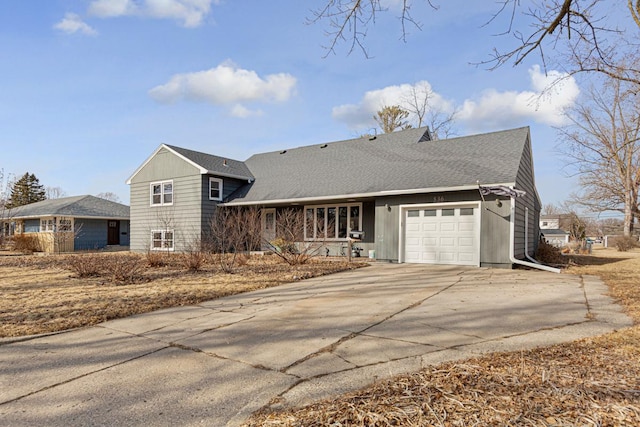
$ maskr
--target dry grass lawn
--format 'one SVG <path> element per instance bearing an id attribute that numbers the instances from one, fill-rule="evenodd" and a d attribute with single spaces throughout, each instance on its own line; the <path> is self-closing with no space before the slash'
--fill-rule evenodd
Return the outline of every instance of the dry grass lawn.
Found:
<path id="1" fill-rule="evenodd" d="M 363 390 L 304 407 L 273 412 L 263 411 L 247 422 L 247 426 L 535 426 L 640 426 L 640 249 L 623 254 L 609 249 L 595 251 L 592 256 L 576 256 L 564 274 L 599 275 L 611 289 L 611 295 L 621 303 L 628 314 L 634 319 L 636 326 L 602 336 L 551 347 L 513 353 L 492 354 L 482 357 L 430 367 L 416 373 L 380 382 Z"/>
<path id="2" fill-rule="evenodd" d="M 145 256 L 116 253 L 100 254 L 40 256 L 0 256 L 0 337 L 14 337 L 58 331 L 95 324 L 108 320 L 169 307 L 188 305 L 228 295 L 275 286 L 301 279 L 359 267 L 366 264 L 319 259 L 302 265 L 290 267 L 275 256 L 253 256 L 244 263 L 235 267 L 233 274 L 225 273 L 214 259 L 207 260 L 200 271 L 188 272 L 177 255 L 168 259 L 166 266 L 148 267 Z M 141 267 L 140 277 L 131 284 L 122 284 L 113 280 L 108 273 L 95 277 L 80 277 L 68 267 L 72 256 L 92 256 L 91 261 L 100 263 L 112 257 L 137 257 Z"/>
<path id="3" fill-rule="evenodd" d="M 591 256 L 575 256 L 565 274 L 599 275 L 611 289 L 611 294 L 635 321 L 637 326 L 602 336 L 535 350 L 491 355 L 430 367 L 416 373 L 378 382 L 370 388 L 304 407 L 256 414 L 246 426 L 628 426 L 640 426 L 640 250 L 624 253 L 608 250 L 598 250 Z M 134 284 L 118 284 L 107 276 L 80 278 L 69 269 L 66 257 L 0 257 L 0 338 L 62 330 L 166 307 L 189 304 L 230 294 L 252 290 L 354 267 L 342 262 L 316 262 L 292 268 L 271 257 L 252 258 L 232 274 L 224 273 L 215 263 L 207 262 L 201 272 L 189 273 L 179 264 L 144 269 Z"/>

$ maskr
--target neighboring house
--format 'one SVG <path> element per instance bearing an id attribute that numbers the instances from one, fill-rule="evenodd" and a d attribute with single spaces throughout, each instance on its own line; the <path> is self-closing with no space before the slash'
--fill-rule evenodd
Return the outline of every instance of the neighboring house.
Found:
<path id="1" fill-rule="evenodd" d="M 284 207 L 305 210 L 305 240 L 318 242 L 326 246 L 330 254 L 337 255 L 353 230 L 365 233 L 358 247 L 385 261 L 509 267 L 533 253 L 538 241 L 541 203 L 535 185 L 529 127 L 464 137 L 432 141 L 426 127 L 392 133 L 257 154 L 243 162 L 163 144 L 126 181 L 131 185 L 131 249 L 135 251 L 158 250 L 186 250 L 190 244 L 205 237 L 208 222 L 217 205 L 234 206 L 256 206 L 262 209 L 264 238 L 273 238 L 277 212 Z M 481 196 L 478 183 L 483 186 L 514 188 L 526 192 L 521 198 L 494 194 Z"/>
<path id="2" fill-rule="evenodd" d="M 563 247 L 568 245 L 570 236 L 569 232 L 559 229 L 544 228 L 540 230 L 543 237 L 546 242 L 557 247 Z"/>
<path id="3" fill-rule="evenodd" d="M 100 249 L 110 245 L 129 246 L 129 206 L 88 195 L 54 199 L 50 199 L 14 208 L 6 212 L 4 222 L 11 234 L 34 235 L 38 240 L 40 250 L 44 252 L 67 252 L 78 250 Z"/>
<path id="4" fill-rule="evenodd" d="M 560 229 L 561 215 L 541 215 L 540 218 L 540 228 L 541 230 L 548 229 Z"/>

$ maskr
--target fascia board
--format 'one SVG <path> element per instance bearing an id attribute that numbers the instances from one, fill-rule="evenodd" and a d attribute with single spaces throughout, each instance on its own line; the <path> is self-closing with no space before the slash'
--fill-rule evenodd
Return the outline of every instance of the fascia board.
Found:
<path id="1" fill-rule="evenodd" d="M 390 196 L 413 194 L 417 194 L 443 192 L 451 192 L 473 190 L 478 190 L 478 184 L 452 187 L 440 187 L 400 190 L 390 190 L 377 192 L 321 196 L 317 197 L 310 197 L 283 199 L 278 199 L 244 202 L 228 202 L 221 205 L 228 206 L 245 206 L 256 205 L 279 204 L 297 203 L 320 202 L 329 200 L 353 198 L 364 198 Z M 511 182 L 509 183 L 482 183 L 483 186 L 513 186 L 516 184 Z"/>

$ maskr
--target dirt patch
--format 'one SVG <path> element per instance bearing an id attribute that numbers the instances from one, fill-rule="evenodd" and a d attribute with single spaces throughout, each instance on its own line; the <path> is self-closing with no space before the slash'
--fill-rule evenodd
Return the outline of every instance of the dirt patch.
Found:
<path id="1" fill-rule="evenodd" d="M 364 263 L 349 263 L 339 260 L 316 259 L 300 266 L 290 266 L 271 256 L 253 256 L 243 261 L 244 265 L 235 267 L 233 274 L 223 272 L 214 258 L 206 261 L 199 272 L 187 272 L 178 258 L 170 259 L 161 266 L 151 267 L 146 264 L 144 256 L 138 256 L 144 268 L 137 283 L 125 284 L 112 280 L 109 274 L 97 277 L 79 278 L 69 267 L 69 255 L 55 256 L 0 256 L 0 337 L 13 337 L 51 332 L 95 324 L 108 320 L 170 307 L 189 305 L 224 296 L 280 285 L 298 280 L 364 266 Z M 118 254 L 100 254 L 99 257 L 122 256 Z"/>
<path id="2" fill-rule="evenodd" d="M 560 345 L 520 352 L 495 354 L 426 368 L 416 373 L 378 382 L 366 389 L 300 408 L 285 408 L 280 411 L 266 411 L 256 414 L 245 426 L 487 426 L 640 426 L 640 326 L 636 326 L 602 336 Z M 592 256 L 575 256 L 565 273 L 599 275 L 611 290 L 611 295 L 620 302 L 636 323 L 640 323 L 640 250 L 622 253 L 611 250 L 596 250 Z"/>

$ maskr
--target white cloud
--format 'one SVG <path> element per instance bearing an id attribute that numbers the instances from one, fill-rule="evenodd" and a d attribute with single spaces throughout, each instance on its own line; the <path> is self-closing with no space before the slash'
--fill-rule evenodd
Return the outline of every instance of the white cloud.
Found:
<path id="1" fill-rule="evenodd" d="M 86 35 L 97 35 L 97 31 L 87 24 L 83 22 L 80 16 L 74 13 L 66 13 L 64 18 L 59 22 L 55 24 L 53 28 L 68 34 L 73 34 L 79 32 Z"/>
<path id="2" fill-rule="evenodd" d="M 208 70 L 190 73 L 177 74 L 171 77 L 167 83 L 154 87 L 149 91 L 149 95 L 158 102 L 165 103 L 173 103 L 180 100 L 195 101 L 204 101 L 215 105 L 230 106 L 230 113 L 237 117 L 247 117 L 251 115 L 261 114 L 261 112 L 249 110 L 243 103 L 262 102 L 285 102 L 295 93 L 296 79 L 289 74 L 283 73 L 267 75 L 261 78 L 255 71 L 243 69 L 228 61 L 214 68 Z"/>
<path id="3" fill-rule="evenodd" d="M 468 99 L 464 101 L 455 116 L 455 123 L 464 126 L 468 132 L 495 130 L 524 125 L 532 121 L 549 125 L 561 125 L 565 123 L 563 110 L 574 104 L 579 94 L 579 88 L 572 76 L 555 71 L 551 71 L 546 75 L 541 71 L 539 66 L 533 66 L 529 71 L 531 90 L 523 91 L 499 91 L 495 89 L 486 89 L 478 99 Z M 406 101 L 413 89 L 431 90 L 430 104 L 436 111 L 450 114 L 455 108 L 453 104 L 438 93 L 434 92 L 428 82 L 422 81 L 412 85 L 404 84 L 366 92 L 358 104 L 347 104 L 332 108 L 332 118 L 344 123 L 352 130 L 368 129 L 377 126 L 373 117 L 380 108 L 386 105 L 400 105 L 406 107 Z"/>
<path id="4" fill-rule="evenodd" d="M 563 112 L 566 108 L 572 106 L 579 94 L 579 88 L 574 78 L 566 74 L 551 70 L 546 76 L 537 65 L 529 69 L 532 91 L 505 91 L 501 92 L 494 89 L 489 89 L 483 92 L 480 98 L 476 100 L 465 100 L 460 112 L 457 116 L 457 120 L 465 123 L 470 131 L 479 131 L 503 128 L 522 124 L 526 121 L 533 121 L 543 124 L 557 126 L 565 123 Z"/>
<path id="5" fill-rule="evenodd" d="M 140 2 L 134 2 L 134 0 L 94 0 L 89 6 L 89 13 L 96 16 L 106 18 L 124 16 L 138 16 L 149 17 L 159 19 L 174 19 L 182 22 L 185 27 L 197 27 L 210 12 L 212 4 L 217 4 L 219 0 L 144 0 Z"/>
<path id="6" fill-rule="evenodd" d="M 414 91 L 419 94 L 425 91 L 429 93 L 429 103 L 435 110 L 443 112 L 449 112 L 453 111 L 453 106 L 451 102 L 445 99 L 439 94 L 434 92 L 430 84 L 426 81 L 420 81 L 413 84 L 404 84 L 385 87 L 385 88 L 366 92 L 362 99 L 358 104 L 347 104 L 332 108 L 332 114 L 333 118 L 344 123 L 352 130 L 359 130 L 372 128 L 377 126 L 373 118 L 382 107 L 392 105 L 401 105 L 406 107 L 407 101 L 411 96 Z"/>

